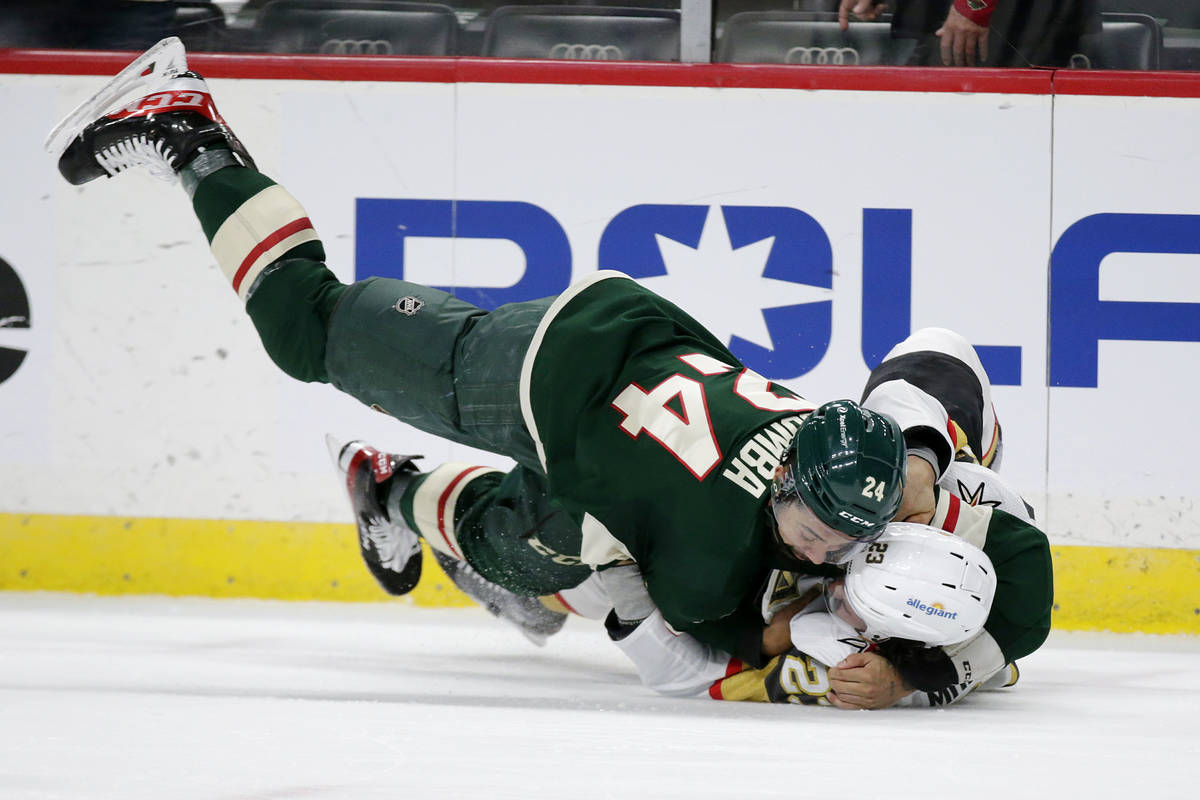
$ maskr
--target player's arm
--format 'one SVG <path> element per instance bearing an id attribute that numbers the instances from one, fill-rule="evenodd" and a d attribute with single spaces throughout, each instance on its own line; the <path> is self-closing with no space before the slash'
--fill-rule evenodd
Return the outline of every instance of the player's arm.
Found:
<path id="1" fill-rule="evenodd" d="M 830 687 L 828 673 L 823 664 L 793 648 L 766 661 L 763 666 L 754 667 L 724 651 L 705 645 L 689 634 L 672 632 L 657 611 L 634 627 L 622 627 L 611 614 L 606 623 L 609 635 L 634 665 L 643 684 L 656 692 L 671 696 L 701 696 L 706 694 L 714 699 L 816 705 L 831 705 L 826 696 Z"/>
<path id="2" fill-rule="evenodd" d="M 755 667 L 764 666 L 770 658 L 763 648 L 763 637 L 764 629 L 758 596 L 748 596 L 733 613 L 720 619 L 691 623 L 669 620 L 675 630 L 688 633 L 707 646 L 724 651 L 745 664 Z"/>
<path id="3" fill-rule="evenodd" d="M 811 706 L 835 706 L 846 709 L 890 707 L 940 707 L 957 703 L 985 683 L 984 679 L 994 676 L 981 676 L 962 687 L 957 685 L 931 692 L 914 691 L 909 687 L 900 687 L 886 702 L 860 703 L 848 688 L 837 692 L 837 686 L 847 684 L 835 677 L 842 670 L 827 667 L 818 659 L 795 648 L 772 659 L 762 668 L 752 668 L 734 661 L 729 663 L 726 674 L 713 682 L 706 691 L 713 699 L 781 703 Z M 856 663 L 876 660 L 886 666 L 886 662 L 877 653 L 865 652 L 854 655 Z M 1001 675 L 1006 681 L 1015 682 L 1015 669 L 1011 674 L 1006 670 Z M 987 685 L 1005 683 L 994 678 Z"/>
<path id="4" fill-rule="evenodd" d="M 832 705 L 827 698 L 830 687 L 826 666 L 813 658 L 792 648 L 789 652 L 770 659 L 764 667 L 754 668 L 736 661 L 731 661 L 727 674 L 712 682 L 708 689 L 709 696 L 715 699 L 725 700 L 783 703 L 803 705 Z"/>
<path id="5" fill-rule="evenodd" d="M 869 383 L 862 400 L 863 407 L 889 416 L 897 422 L 903 432 L 908 451 L 927 460 L 938 478 L 944 472 L 954 458 L 954 443 L 950 436 L 949 414 L 940 401 L 932 395 L 903 379 L 891 379 L 878 383 Z"/>
<path id="6" fill-rule="evenodd" d="M 636 624 L 622 623 L 614 612 L 609 614 L 605 621 L 605 626 L 610 638 L 632 662 L 643 684 L 657 693 L 672 696 L 692 696 L 704 693 L 708 687 L 732 670 L 737 671 L 743 667 L 742 662 L 719 649 L 705 644 L 689 634 L 675 632 L 667 625 L 658 609 Z"/>
<path id="7" fill-rule="evenodd" d="M 793 650 L 793 621 L 803 617 L 816 624 L 808 624 L 800 641 L 815 642 L 826 660 L 838 660 L 856 648 L 847 648 L 836 641 L 840 637 L 855 635 L 855 631 L 843 622 L 826 613 L 812 613 L 823 596 L 822 587 L 824 580 L 776 570 L 771 575 L 759 602 L 754 624 L 762 644 L 758 649 L 763 656 L 758 664 L 752 665 L 722 649 L 705 643 L 691 634 L 672 629 L 657 608 L 638 623 L 623 621 L 615 609 L 604 622 L 610 637 L 633 663 L 644 685 L 660 693 L 681 696 L 703 694 L 726 676 L 755 670 L 775 663 L 774 657 Z"/>
<path id="8" fill-rule="evenodd" d="M 1001 510 L 994 510 L 988 530 L 988 536 L 982 547 L 996 567 L 998 583 L 992 611 L 985 628 L 992 636 L 1008 662 L 1014 661 L 1035 651 L 1045 640 L 1050 630 L 1053 601 L 1053 574 L 1052 559 L 1047 538 L 1040 529 Z"/>
<path id="9" fill-rule="evenodd" d="M 983 632 L 965 644 L 943 648 L 925 648 L 898 640 L 882 644 L 879 651 L 894 665 L 911 687 L 926 692 L 936 692 L 951 686 L 963 686 L 1000 670 L 1007 664 L 1032 653 L 1045 641 L 1050 628 L 1053 599 L 1053 579 L 1051 555 L 1046 535 L 1031 523 L 999 509 L 968 505 L 949 492 L 939 490 L 938 509 L 932 524 L 953 533 L 982 548 L 991 560 L 996 571 L 997 585 L 992 607 Z"/>
<path id="10" fill-rule="evenodd" d="M 899 423 L 910 451 L 935 458 L 938 478 L 942 475 L 959 452 L 988 467 L 999 457 L 1000 430 L 992 403 L 990 381 L 975 349 L 959 334 L 943 328 L 924 328 L 914 332 L 891 350 L 880 364 L 873 369 L 863 390 L 862 403 L 864 407 L 890 416 Z"/>
<path id="11" fill-rule="evenodd" d="M 1013 661 L 1034 652 L 1044 641 L 1049 632 L 1053 599 L 1053 575 L 1051 553 L 1046 535 L 1033 524 L 1003 510 L 969 505 L 950 493 L 939 490 L 938 511 L 932 524 L 955 534 L 983 549 L 995 567 L 998 585 L 985 629 L 991 636 L 1007 661 Z"/>
<path id="12" fill-rule="evenodd" d="M 635 626 L 623 625 L 611 613 L 605 623 L 610 637 L 634 665 L 643 684 L 658 693 L 673 696 L 700 696 L 706 694 L 715 699 L 728 700 L 831 705 L 826 696 L 830 688 L 828 672 L 821 662 L 789 645 L 785 653 L 772 657 L 759 667 L 752 666 L 722 650 L 706 645 L 691 635 L 671 630 L 657 610 Z M 788 614 L 780 614 L 781 628 L 786 631 L 788 627 Z"/>

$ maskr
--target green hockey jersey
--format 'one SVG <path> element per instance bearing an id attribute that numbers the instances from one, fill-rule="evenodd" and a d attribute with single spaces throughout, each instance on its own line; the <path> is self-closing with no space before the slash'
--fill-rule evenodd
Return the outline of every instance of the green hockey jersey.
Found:
<path id="1" fill-rule="evenodd" d="M 685 312 L 619 273 L 601 272 L 562 295 L 548 312 L 528 354 L 522 379 L 523 411 L 556 500 L 584 518 L 584 560 L 597 565 L 630 556 L 638 562 L 651 596 L 671 626 L 742 655 L 757 649 L 762 624 L 752 600 L 767 577 L 775 553 L 768 508 L 771 480 L 782 453 L 814 404 L 746 369 L 720 342 Z"/>

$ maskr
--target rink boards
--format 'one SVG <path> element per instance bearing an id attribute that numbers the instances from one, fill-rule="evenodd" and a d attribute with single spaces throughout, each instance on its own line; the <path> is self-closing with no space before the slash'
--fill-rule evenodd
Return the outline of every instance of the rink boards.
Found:
<path id="1" fill-rule="evenodd" d="M 754 369 L 817 400 L 857 395 L 871 364 L 912 328 L 953 327 L 980 348 L 1006 437 L 1003 472 L 1030 499 L 1055 549 L 1059 627 L 1200 632 L 1200 518 L 1195 514 L 1194 459 L 1200 436 L 1189 415 L 1200 336 L 1200 156 L 1193 149 L 1200 118 L 1200 83 L 1188 76 L 1092 76 L 1045 72 L 914 72 L 667 65 L 563 65 L 391 59 L 376 61 L 198 57 L 192 63 L 210 76 L 220 108 L 261 165 L 303 202 L 341 279 L 383 273 L 448 287 L 483 304 L 548 295 L 598 268 L 621 268 L 695 313 Z M 209 252 L 180 190 L 136 176 L 75 189 L 64 184 L 39 146 L 49 126 L 122 65 L 109 56 L 72 62 L 12 54 L 0 60 L 0 102 L 23 113 L 5 132 L 0 165 L 11 189 L 0 195 L 0 353 L 0 588 L 357 599 L 381 597 L 357 565 L 345 501 L 324 452 L 323 433 L 367 437 L 393 449 L 502 466 L 505 461 L 426 438 L 323 387 L 296 384 L 275 371 Z M 462 602 L 440 590 L 435 569 L 418 603 Z"/>

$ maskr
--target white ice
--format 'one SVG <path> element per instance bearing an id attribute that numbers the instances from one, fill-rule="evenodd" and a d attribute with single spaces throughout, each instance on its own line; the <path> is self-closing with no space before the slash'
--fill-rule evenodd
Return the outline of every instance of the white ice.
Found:
<path id="1" fill-rule="evenodd" d="M 1200 796 L 1200 638 L 1055 633 L 1040 651 L 1022 662 L 1022 681 L 1012 689 L 972 696 L 956 708 L 867 712 L 657 697 L 644 689 L 596 623 L 575 618 L 541 650 L 480 610 L 420 609 L 402 604 L 324 604 L 0 593 L 0 796 L 3 800 L 63 798 L 262 800 L 349 798 L 964 798 L 1192 798 Z"/>

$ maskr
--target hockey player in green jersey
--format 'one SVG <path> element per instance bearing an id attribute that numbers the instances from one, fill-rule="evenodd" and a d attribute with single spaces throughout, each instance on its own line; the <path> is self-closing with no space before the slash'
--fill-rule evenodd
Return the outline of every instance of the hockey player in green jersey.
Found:
<path id="1" fill-rule="evenodd" d="M 846 399 L 819 407 L 741 366 L 725 346 L 684 312 L 617 272 L 595 273 L 557 297 L 506 305 L 488 313 L 438 290 L 405 281 L 373 278 L 345 286 L 325 267 L 323 247 L 303 208 L 288 192 L 261 173 L 216 111 L 204 80 L 187 70 L 181 47 L 169 39 L 141 58 L 50 135 L 61 173 L 75 185 L 141 165 L 182 181 L 218 263 L 248 311 L 272 360 L 298 380 L 325 382 L 428 433 L 511 457 L 517 466 L 506 473 L 475 465 L 447 464 L 420 473 L 412 457 L 387 455 L 354 441 L 337 452 L 356 516 L 364 560 L 388 591 L 409 591 L 421 573 L 416 533 L 445 556 L 464 561 L 485 579 L 522 595 L 543 595 L 581 583 L 596 568 L 609 577 L 620 612 L 623 587 L 641 583 L 669 623 L 754 664 L 766 661 L 756 595 L 770 570 L 779 566 L 833 574 L 858 542 L 871 541 L 892 517 L 926 519 L 935 511 L 934 466 L 918 453 L 935 448 L 922 425 L 903 431 L 893 420 Z M 141 99 L 114 109 L 114 97 L 140 82 L 146 89 Z M 906 455 L 905 437 L 919 455 Z"/>
<path id="2" fill-rule="evenodd" d="M 792 597 L 777 595 L 773 588 L 811 586 L 820 579 L 804 571 L 775 573 L 760 596 L 765 623 L 763 651 L 772 657 L 765 666 L 754 665 L 668 629 L 660 613 L 653 609 L 643 620 L 622 624 L 596 594 L 604 595 L 597 579 L 557 594 L 562 601 L 592 617 L 603 618 L 610 635 L 634 662 L 648 687 L 673 694 L 703 692 L 720 699 L 833 704 L 841 708 L 876 708 L 900 703 L 938 705 L 955 701 L 979 685 L 1010 685 L 1016 673 L 1013 654 L 1036 650 L 1048 629 L 1053 586 L 1046 537 L 1033 524 L 1033 509 L 998 475 L 1003 440 L 992 402 L 989 379 L 970 343 L 950 330 L 929 328 L 917 331 L 896 346 L 872 372 L 863 394 L 863 405 L 895 416 L 909 431 L 924 426 L 946 431 L 946 436 L 925 438 L 934 447 L 921 453 L 939 472 L 935 511 L 927 523 L 985 551 L 997 574 L 995 602 L 983 629 L 952 647 L 895 640 L 880 645 L 876 653 L 865 652 L 865 644 L 845 633 L 811 636 L 817 615 L 802 617 L 810 635 L 797 639 L 775 611 Z M 956 576 L 931 562 L 928 575 L 935 584 Z"/>

